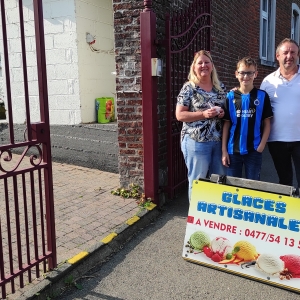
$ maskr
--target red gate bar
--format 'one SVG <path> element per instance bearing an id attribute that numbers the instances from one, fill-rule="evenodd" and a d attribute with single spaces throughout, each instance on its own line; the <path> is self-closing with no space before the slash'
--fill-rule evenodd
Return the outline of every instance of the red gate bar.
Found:
<path id="1" fill-rule="evenodd" d="M 54 204 L 51 153 L 50 134 L 45 52 L 42 5 L 42 0 L 33 0 L 36 48 L 40 108 L 40 122 L 31 124 L 30 119 L 30 111 L 25 40 L 23 9 L 23 1 L 19 0 L 20 39 L 22 52 L 24 88 L 27 132 L 27 136 L 23 142 L 15 143 L 14 135 L 12 101 L 7 33 L 7 27 L 5 15 L 5 0 L 0 0 L 3 44 L 5 68 L 10 144 L 0 146 L 0 181 L 1 185 L 0 192 L 0 209 L 2 213 L 0 219 L 0 285 L 2 298 L 5 298 L 7 293 L 14 293 L 17 287 L 23 287 L 25 280 L 32 283 L 33 277 L 32 269 L 34 268 L 36 277 L 40 277 L 40 265 L 43 265 L 43 271 L 47 272 L 47 263 L 50 270 L 57 266 L 55 231 Z M 23 149 L 21 156 L 14 160 L 13 152 L 17 148 Z M 36 154 L 31 154 L 32 150 Z"/>
<path id="2" fill-rule="evenodd" d="M 8 48 L 6 24 L 5 7 L 5 0 L 0 0 L 1 2 L 1 13 L 2 27 L 3 43 L 3 47 L 5 67 L 6 87 L 6 92 L 7 102 L 8 110 L 7 108 L 8 113 L 10 140 L 10 144 L 14 144 L 14 139 L 13 122 L 12 103 L 11 94 L 10 73 L 9 61 L 8 52 Z"/>
<path id="3" fill-rule="evenodd" d="M 32 139 L 32 134 L 30 128 L 30 113 L 29 98 L 28 85 L 27 66 L 26 57 L 25 52 L 26 54 L 25 37 L 24 25 L 23 10 L 23 5 L 22 0 L 19 0 L 19 16 L 20 22 L 21 42 L 22 55 L 23 67 L 23 73 L 25 101 L 26 113 L 27 133 L 27 137 L 29 141 Z"/>
<path id="4" fill-rule="evenodd" d="M 27 196 L 25 180 L 25 174 L 22 174 L 22 178 L 23 194 L 24 212 L 24 218 L 26 241 L 26 255 L 27 265 L 30 265 L 30 253 L 29 234 L 28 217 L 27 200 Z M 31 282 L 31 269 L 29 269 L 28 272 L 27 277 L 28 275 L 29 282 Z"/>
<path id="5" fill-rule="evenodd" d="M 44 23 L 43 15 L 42 0 L 34 0 L 34 15 L 36 22 L 35 21 L 36 43 L 37 56 L 38 74 L 39 93 L 40 101 L 40 111 L 41 121 L 46 125 L 39 128 L 43 133 L 41 137 L 43 141 L 43 161 L 48 165 L 44 170 L 45 193 L 46 207 L 46 221 L 48 230 L 47 231 L 47 242 L 48 251 L 52 253 L 52 255 L 48 261 L 50 269 L 55 268 L 57 264 L 56 245 L 54 208 L 53 183 L 51 157 L 50 131 L 49 120 L 49 111 L 47 83 L 46 60 L 45 52 Z"/>

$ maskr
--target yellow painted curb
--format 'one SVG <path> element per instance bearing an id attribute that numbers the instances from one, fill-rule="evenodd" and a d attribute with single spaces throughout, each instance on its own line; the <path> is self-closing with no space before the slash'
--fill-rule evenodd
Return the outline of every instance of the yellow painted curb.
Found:
<path id="1" fill-rule="evenodd" d="M 153 203 L 150 203 L 150 205 L 145 207 L 147 210 L 153 210 L 157 205 Z"/>
<path id="2" fill-rule="evenodd" d="M 102 242 L 106 244 L 112 241 L 117 235 L 116 233 L 112 233 L 110 234 L 101 240 L 101 242 Z"/>
<path id="3" fill-rule="evenodd" d="M 136 216 L 133 216 L 133 217 L 127 220 L 126 223 L 127 225 L 131 225 L 138 221 L 139 219 L 140 221 L 140 217 Z"/>
<path id="4" fill-rule="evenodd" d="M 88 252 L 80 252 L 80 253 L 76 255 L 70 259 L 69 258 L 68 263 L 73 264 L 77 262 L 89 254 Z"/>

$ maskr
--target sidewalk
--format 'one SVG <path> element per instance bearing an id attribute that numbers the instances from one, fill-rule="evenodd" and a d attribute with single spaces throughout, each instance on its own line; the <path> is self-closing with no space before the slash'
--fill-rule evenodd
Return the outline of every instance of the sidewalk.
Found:
<path id="1" fill-rule="evenodd" d="M 59 266 L 80 253 L 94 247 L 99 244 L 101 240 L 109 235 L 128 220 L 141 211 L 134 199 L 124 199 L 118 196 L 111 195 L 111 191 L 119 187 L 119 174 L 109 173 L 94 169 L 90 169 L 72 165 L 53 163 L 53 177 L 56 227 L 57 255 L 57 261 Z M 8 294 L 7 299 L 24 299 L 24 294 L 42 281 L 46 281 L 42 276 L 14 294 Z"/>

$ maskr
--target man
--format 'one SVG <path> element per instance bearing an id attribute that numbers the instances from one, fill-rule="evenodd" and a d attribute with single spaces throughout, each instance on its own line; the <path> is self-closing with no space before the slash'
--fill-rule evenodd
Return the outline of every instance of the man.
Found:
<path id="1" fill-rule="evenodd" d="M 296 192 L 299 196 L 300 170 L 300 72 L 298 64 L 297 66 L 299 55 L 299 47 L 295 40 L 287 38 L 280 42 L 276 50 L 276 58 L 279 63 L 279 69 L 267 76 L 263 81 L 260 88 L 264 90 L 268 93 L 270 98 L 274 116 L 271 121 L 271 130 L 268 142 L 268 147 L 274 163 L 279 179 L 280 184 L 293 186 L 293 176 L 292 159 L 294 164 L 297 181 L 297 188 Z"/>

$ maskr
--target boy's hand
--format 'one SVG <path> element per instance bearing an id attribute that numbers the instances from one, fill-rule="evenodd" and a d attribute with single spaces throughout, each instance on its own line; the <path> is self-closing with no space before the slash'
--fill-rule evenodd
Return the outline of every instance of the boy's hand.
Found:
<path id="1" fill-rule="evenodd" d="M 256 150 L 257 152 L 262 153 L 265 147 L 265 145 L 259 144 L 259 145 Z"/>
<path id="2" fill-rule="evenodd" d="M 225 152 L 226 151 L 222 152 L 222 163 L 225 167 L 229 167 L 230 163 L 230 161 L 229 156 L 227 151 Z"/>

